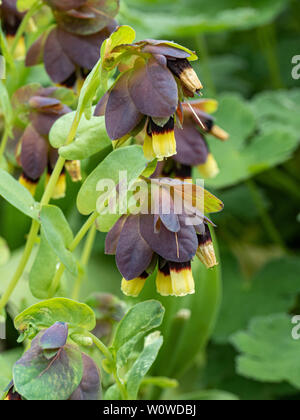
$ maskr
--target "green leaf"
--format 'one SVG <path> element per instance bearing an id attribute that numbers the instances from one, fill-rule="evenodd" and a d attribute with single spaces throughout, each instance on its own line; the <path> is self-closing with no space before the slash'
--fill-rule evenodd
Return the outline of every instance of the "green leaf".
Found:
<path id="1" fill-rule="evenodd" d="M 81 353 L 78 347 L 73 345 L 66 345 L 59 350 L 56 355 L 49 360 L 45 355 L 43 350 L 36 341 L 33 341 L 32 346 L 23 356 L 22 358 L 15 363 L 13 370 L 13 377 L 14 385 L 18 393 L 28 400 L 67 400 L 80 383 L 82 378 L 83 370 L 83 365 Z"/>
<path id="2" fill-rule="evenodd" d="M 36 2 L 36 0 L 17 0 L 17 7 L 20 12 L 24 12 L 31 8 Z"/>
<path id="3" fill-rule="evenodd" d="M 163 343 L 163 338 L 161 337 L 159 332 L 154 332 L 145 338 L 144 348 L 142 352 L 134 363 L 128 374 L 127 383 L 127 389 L 129 398 L 133 400 L 136 399 L 141 382 L 144 377 L 148 372 L 152 365 L 156 359 L 158 353 Z"/>
<path id="4" fill-rule="evenodd" d="M 116 186 L 123 180 L 119 178 L 121 171 L 125 171 L 127 175 L 128 188 L 130 188 L 146 167 L 147 161 L 144 156 L 143 151 L 141 146 L 128 146 L 123 148 L 117 149 L 108 155 L 88 177 L 80 189 L 77 199 L 77 206 L 80 213 L 87 215 L 96 210 L 98 198 L 103 194 L 103 191 L 97 191 L 97 186 L 99 181 L 103 180 L 112 182 Z M 107 198 L 108 199 L 117 191 L 114 189 Z"/>
<path id="5" fill-rule="evenodd" d="M 125 344 L 130 340 L 136 336 L 141 337 L 147 332 L 153 329 L 158 327 L 161 323 L 164 315 L 164 309 L 160 303 L 160 302 L 154 300 L 150 300 L 145 302 L 139 303 L 130 309 L 122 320 L 119 324 L 116 331 L 112 346 L 117 351 Z"/>
<path id="6" fill-rule="evenodd" d="M 137 0 L 129 0 L 125 5 L 121 2 L 121 21 L 134 25 L 139 39 L 152 38 L 162 39 L 167 34 L 169 38 L 186 38 L 195 36 L 202 32 L 218 32 L 236 29 L 248 29 L 272 22 L 274 18 L 282 12 L 286 6 L 286 0 L 253 0 L 244 4 L 231 0 L 222 0 L 212 3 L 207 2 L 204 0 L 179 0 L 172 4 L 172 13 L 170 13 L 168 0 L 148 2 Z"/>
<path id="7" fill-rule="evenodd" d="M 193 392 L 186 394 L 182 394 L 177 397 L 176 400 L 192 400 L 192 401 L 196 400 L 211 401 L 209 400 L 216 401 L 230 401 L 239 400 L 238 396 L 235 395 L 231 393 L 225 391 L 213 389 L 209 389 L 211 390 L 204 390 Z"/>
<path id="8" fill-rule="evenodd" d="M 72 300 L 64 298 L 52 298 L 54 299 L 45 300 L 30 307 L 16 317 L 14 323 L 16 328 L 21 332 L 25 331 L 32 326 L 34 326 L 39 329 L 50 327 L 56 322 L 63 322 L 68 324 L 72 328 L 81 328 L 89 330 L 93 330 L 96 324 L 95 315 L 91 308 L 84 304 L 76 302 Z"/>
<path id="9" fill-rule="evenodd" d="M 76 261 L 74 256 L 68 249 L 73 240 L 73 234 L 69 225 L 63 213 L 60 208 L 51 205 L 47 205 L 42 207 L 40 217 L 45 236 L 49 244 L 59 259 L 72 274 L 77 275 L 77 266 Z"/>
<path id="10" fill-rule="evenodd" d="M 0 353 L 0 397 L 5 388 L 6 388 L 12 379 L 13 371 L 13 366 L 16 361 L 20 358 L 23 352 L 23 347 L 19 347 L 12 350 L 4 351 Z"/>
<path id="11" fill-rule="evenodd" d="M 59 148 L 59 154 L 67 160 L 80 160 L 85 159 L 95 154 L 108 147 L 112 147 L 112 143 L 106 132 L 104 117 L 92 117 L 89 121 L 83 116 L 80 121 L 77 131 L 75 141 L 68 145 L 64 146 L 75 116 L 75 112 L 72 112 L 65 115 L 56 121 L 50 132 L 50 143 L 55 148 Z"/>
<path id="12" fill-rule="evenodd" d="M 299 340 L 293 339 L 292 334 L 293 325 L 291 322 L 291 317 L 285 314 L 276 314 L 265 317 L 256 318 L 252 320 L 247 331 L 240 331 L 232 336 L 232 342 L 235 346 L 242 354 L 237 357 L 237 372 L 241 375 L 260 381 L 269 382 L 277 382 L 286 381 L 299 389 L 300 381 Z"/>
<path id="13" fill-rule="evenodd" d="M 33 219 L 38 220 L 39 216 L 39 205 L 34 199 L 27 189 L 24 187 L 9 174 L 0 168 L 0 195 L 7 201 L 23 213 Z"/>
<path id="14" fill-rule="evenodd" d="M 108 401 L 112 401 L 121 400 L 122 398 L 118 387 L 115 383 L 114 385 L 110 386 L 107 390 L 104 396 L 104 400 Z"/>
<path id="15" fill-rule="evenodd" d="M 0 108 L 2 109 L 4 118 L 7 126 L 10 127 L 12 123 L 13 117 L 13 112 L 10 99 L 5 85 L 3 81 L 1 79 L 0 82 Z"/>
<path id="16" fill-rule="evenodd" d="M 258 127 L 258 123 L 255 118 L 251 105 L 242 100 L 239 96 L 228 94 L 221 99 L 216 117 L 217 124 L 226 130 L 230 135 L 230 137 L 226 144 L 213 140 L 210 141 L 210 148 L 218 163 L 220 168 L 220 173 L 216 178 L 206 181 L 207 185 L 216 188 L 221 188 L 230 186 L 247 179 L 261 172 L 271 168 L 289 159 L 299 143 L 299 139 L 295 132 L 288 126 L 273 127 L 272 125 Z M 260 128 L 259 134 L 255 131 Z"/>
<path id="17" fill-rule="evenodd" d="M 296 136 L 299 136 L 300 124 L 298 116 L 300 112 L 300 89 L 294 89 L 289 91 L 287 90 L 263 92 L 255 96 L 251 103 L 252 110 L 258 120 L 259 124 L 269 127 L 275 127 L 273 126 L 284 128 L 288 127 L 294 131 Z"/>
<path id="18" fill-rule="evenodd" d="M 300 276 L 300 259 L 295 257 L 286 257 L 274 259 L 265 265 L 253 278 L 246 280 L 243 276 L 237 262 L 230 256 L 222 255 L 223 267 L 224 286 L 223 297 L 219 319 L 213 337 L 216 342 L 221 343 L 227 342 L 230 335 L 235 332 L 246 327 L 251 319 L 256 316 L 263 316 L 275 313 L 287 311 L 295 304 L 296 297 L 300 290 L 299 278 Z"/>
<path id="19" fill-rule="evenodd" d="M 53 297 L 49 295 L 49 290 L 52 284 L 53 278 L 55 274 L 58 261 L 57 255 L 53 250 L 49 244 L 44 233 L 44 231 L 42 228 L 41 239 L 38 252 L 35 260 L 30 272 L 29 277 L 29 284 L 32 295 L 39 299 L 45 299 Z"/>
<path id="20" fill-rule="evenodd" d="M 2 266 L 6 264 L 9 260 L 10 256 L 10 251 L 5 240 L 4 239 L 0 237 L 0 266 Z"/>

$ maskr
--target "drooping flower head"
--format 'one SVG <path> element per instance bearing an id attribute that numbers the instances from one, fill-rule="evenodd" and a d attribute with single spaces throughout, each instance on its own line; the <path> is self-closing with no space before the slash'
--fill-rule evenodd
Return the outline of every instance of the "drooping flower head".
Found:
<path id="1" fill-rule="evenodd" d="M 202 89 L 202 85 L 192 67 L 190 61 L 197 59 L 196 55 L 191 51 L 176 44 L 166 41 L 156 41 L 151 39 L 128 45 L 121 45 L 112 50 L 111 55 L 121 54 L 117 61 L 121 73 L 114 85 L 98 104 L 95 111 L 95 116 L 105 115 L 106 126 L 109 137 L 113 140 L 118 140 L 135 135 L 145 129 L 145 143 L 144 150 L 146 157 L 150 160 L 155 157 L 162 159 L 176 154 L 176 144 L 174 131 L 178 116 L 177 112 L 180 107 L 180 103 L 187 97 L 192 97 Z"/>
<path id="2" fill-rule="evenodd" d="M 71 87 L 75 85 L 77 80 L 82 80 L 94 66 L 100 57 L 100 49 L 103 42 L 115 30 L 117 25 L 113 18 L 117 13 L 119 5 L 119 1 L 115 0 L 109 1 L 103 1 L 70 0 L 62 2 L 55 0 L 47 0 L 46 2 L 52 9 L 58 25 L 40 36 L 37 41 L 33 43 L 27 54 L 26 61 L 26 66 L 32 66 L 44 62 L 46 70 L 53 82 Z"/>
<path id="3" fill-rule="evenodd" d="M 209 134 L 223 141 L 228 140 L 228 134 L 221 128 L 215 124 L 215 120 L 210 114 L 217 109 L 217 101 L 208 99 L 202 99 L 200 100 L 187 102 L 181 105 L 181 117 L 182 127 L 175 127 L 175 135 L 177 146 L 177 154 L 158 166 L 157 175 L 168 176 L 174 176 L 183 179 L 189 179 L 192 175 L 192 167 L 196 166 L 203 178 L 211 178 L 215 176 L 219 173 L 218 165 L 210 151 L 205 135 Z"/>
<path id="4" fill-rule="evenodd" d="M 192 259 L 197 255 L 204 264 L 210 268 L 217 264 L 208 225 L 212 223 L 199 208 L 196 195 L 203 194 L 204 212 L 220 211 L 224 207 L 218 199 L 196 185 L 186 184 L 177 180 L 163 178 L 159 180 L 151 180 L 157 187 L 151 198 L 155 203 L 151 213 L 142 212 L 135 214 L 130 214 L 122 216 L 111 229 L 106 238 L 106 253 L 116 255 L 116 262 L 119 270 L 123 276 L 122 289 L 126 295 L 137 296 L 141 291 L 149 275 L 157 268 L 156 287 L 159 294 L 166 296 L 183 296 L 194 293 L 195 289 L 191 266 Z M 177 198 L 182 198 L 182 207 L 178 207 Z M 168 201 L 168 208 L 165 207 Z"/>
<path id="5" fill-rule="evenodd" d="M 16 112 L 17 118 L 15 124 L 23 130 L 16 150 L 16 157 L 22 169 L 22 174 L 19 181 L 25 186 L 34 194 L 38 181 L 47 168 L 48 178 L 51 173 L 55 165 L 58 158 L 58 152 L 50 144 L 48 138 L 50 130 L 54 123 L 63 115 L 64 115 L 72 110 L 62 102 L 63 98 L 64 90 L 54 87 L 48 88 L 44 88 L 37 84 L 33 84 L 24 87 L 15 92 L 12 102 Z M 54 192 L 53 198 L 60 198 L 64 196 L 66 187 L 65 180 L 65 174 L 63 173 Z M 66 169 L 71 164 L 66 163 Z"/>

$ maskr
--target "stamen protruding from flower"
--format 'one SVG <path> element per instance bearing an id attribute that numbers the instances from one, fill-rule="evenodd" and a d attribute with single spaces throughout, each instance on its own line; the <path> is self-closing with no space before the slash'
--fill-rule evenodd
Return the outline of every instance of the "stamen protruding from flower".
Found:
<path id="1" fill-rule="evenodd" d="M 216 259 L 216 257 L 215 252 L 209 228 L 206 224 L 205 227 L 205 233 L 202 235 L 198 235 L 198 239 L 199 245 L 196 255 L 200 260 L 206 267 L 207 268 L 211 268 L 219 264 L 218 263 Z"/>
<path id="2" fill-rule="evenodd" d="M 228 140 L 229 136 L 229 134 L 224 130 L 220 127 L 216 125 L 213 125 L 212 130 L 211 128 L 210 134 L 211 134 L 217 138 L 223 141 L 224 141 Z"/>
<path id="3" fill-rule="evenodd" d="M 187 59 L 178 59 L 174 60 L 168 59 L 168 67 L 172 72 L 176 76 L 179 78 L 184 88 L 193 94 L 199 93 L 203 86 L 198 77 L 196 73 Z"/>
<path id="4" fill-rule="evenodd" d="M 170 271 L 168 263 L 166 263 L 162 268 L 158 267 L 158 272 L 156 278 L 156 288 L 158 293 L 163 296 L 172 296 L 173 294 L 172 282 L 171 280 Z"/>
<path id="5" fill-rule="evenodd" d="M 203 177 L 204 178 L 212 178 L 216 177 L 219 173 L 220 171 L 217 163 L 214 157 L 210 152 L 207 157 L 207 159 L 205 163 L 200 165 L 197 167 L 200 173 Z"/>
<path id="6" fill-rule="evenodd" d="M 146 159 L 151 161 L 156 157 L 153 149 L 152 138 L 152 136 L 147 133 L 146 133 L 144 141 L 143 149 L 144 153 Z"/>
<path id="7" fill-rule="evenodd" d="M 145 284 L 146 280 L 148 277 L 148 273 L 144 272 L 140 277 L 130 280 L 126 280 L 125 278 L 122 279 L 121 288 L 122 292 L 127 296 L 136 297 L 140 294 Z"/>
<path id="8" fill-rule="evenodd" d="M 150 126 L 152 134 L 152 140 L 153 150 L 156 157 L 161 160 L 167 157 L 172 156 L 176 154 L 176 143 L 174 129 L 174 119 L 172 116 L 169 120 L 165 126 L 161 127 L 156 124 L 151 120 Z"/>
<path id="9" fill-rule="evenodd" d="M 20 177 L 19 180 L 20 184 L 24 186 L 34 197 L 35 193 L 37 186 L 39 180 L 33 181 L 35 180 L 32 180 L 23 173 Z"/>
<path id="10" fill-rule="evenodd" d="M 73 182 L 78 182 L 82 180 L 81 169 L 81 164 L 79 160 L 71 160 L 73 161 L 68 161 L 65 163 L 65 167 L 71 178 Z"/>
<path id="11" fill-rule="evenodd" d="M 173 295 L 179 297 L 185 296 L 189 294 L 195 294 L 195 287 L 194 280 L 191 267 L 191 262 L 179 263 L 169 262 L 171 281 L 172 283 Z"/>

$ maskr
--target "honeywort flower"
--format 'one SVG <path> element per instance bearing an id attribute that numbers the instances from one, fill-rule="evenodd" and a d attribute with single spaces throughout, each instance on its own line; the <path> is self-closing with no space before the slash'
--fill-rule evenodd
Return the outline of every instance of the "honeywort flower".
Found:
<path id="1" fill-rule="evenodd" d="M 174 176 L 183 179 L 189 179 L 192 175 L 191 166 L 197 166 L 199 171 L 204 178 L 211 178 L 215 176 L 219 173 L 218 165 L 209 149 L 205 134 L 210 134 L 223 141 L 227 140 L 229 136 L 223 129 L 216 125 L 214 119 L 210 114 L 217 109 L 217 101 L 208 99 L 203 99 L 182 104 L 181 111 L 181 115 L 182 127 L 175 127 L 175 135 L 177 146 L 177 154 L 163 164 L 158 166 L 157 175 L 168 176 Z"/>
<path id="2" fill-rule="evenodd" d="M 195 289 L 191 266 L 192 259 L 197 255 L 204 264 L 210 268 L 217 264 L 208 224 L 213 223 L 199 210 L 199 206 L 195 203 L 196 197 L 201 191 L 197 186 L 183 183 L 177 180 L 163 179 L 151 181 L 157 182 L 158 188 L 152 199 L 160 201 L 155 205 L 156 211 L 151 214 L 140 213 L 124 215 L 116 223 L 106 237 L 106 254 L 116 255 L 117 266 L 123 277 L 122 284 L 122 291 L 128 296 L 137 296 L 142 290 L 147 279 L 157 266 L 158 270 L 156 280 L 157 292 L 164 296 L 183 296 L 194 293 Z M 222 203 L 206 191 L 202 190 L 207 201 L 212 200 L 215 204 L 212 211 L 218 211 L 222 209 Z M 176 199 L 179 195 L 183 199 L 181 211 L 176 210 Z M 168 212 L 165 206 L 167 200 L 169 203 Z M 193 217 L 193 224 L 189 222 Z M 204 210 L 209 208 L 204 206 Z"/>
<path id="3" fill-rule="evenodd" d="M 180 103 L 187 97 L 192 97 L 203 88 L 189 61 L 197 59 L 193 52 L 173 43 L 166 41 L 158 41 L 150 39 L 125 46 L 119 46 L 112 50 L 111 55 L 120 54 L 118 67 L 121 73 L 114 85 L 100 101 L 95 109 L 95 116 L 105 115 L 106 126 L 109 137 L 113 140 L 118 140 L 136 135 L 145 129 L 145 143 L 144 150 L 146 157 L 150 160 L 155 157 L 162 159 L 176 154 L 176 144 L 174 131 L 177 120 L 177 111 L 180 107 Z"/>
<path id="4" fill-rule="evenodd" d="M 65 2 L 51 1 L 46 2 L 53 7 L 55 15 L 58 25 L 40 36 L 32 45 L 28 51 L 26 58 L 26 66 L 33 66 L 44 62 L 46 70 L 48 74 L 54 83 L 61 84 L 71 87 L 75 85 L 77 80 L 82 81 L 97 62 L 100 56 L 100 49 L 104 40 L 108 38 L 115 29 L 117 25 L 112 18 L 113 12 L 108 17 L 106 9 L 101 10 L 101 5 L 104 1 L 70 1 Z M 104 2 L 103 7 L 108 3 Z M 113 1 L 114 4 L 119 2 Z"/>
<path id="5" fill-rule="evenodd" d="M 3 31 L 6 36 L 6 39 L 9 45 L 13 43 L 13 40 L 16 33 L 23 18 L 24 14 L 19 12 L 16 6 L 18 0 L 2 0 L 0 7 L 0 12 L 1 26 Z M 17 46 L 15 53 L 15 57 L 16 59 L 24 57 L 26 49 L 25 48 L 24 38 L 21 37 Z"/>
<path id="6" fill-rule="evenodd" d="M 47 168 L 48 179 L 58 159 L 58 152 L 49 143 L 48 136 L 51 128 L 55 121 L 63 115 L 71 111 L 67 105 L 63 104 L 60 97 L 64 90 L 53 87 L 49 88 L 44 88 L 36 84 L 23 87 L 14 94 L 12 101 L 18 117 L 16 124 L 22 127 L 23 131 L 16 149 L 16 157 L 22 169 L 22 174 L 19 181 L 34 195 L 38 181 Z M 63 172 L 54 191 L 53 198 L 60 198 L 64 196 L 66 186 L 65 173 Z M 68 162 L 65 169 L 70 169 L 70 173 L 74 181 L 78 180 L 78 169 L 76 175 L 73 167 L 79 164 Z"/>
<path id="7" fill-rule="evenodd" d="M 119 10 L 120 0 L 44 0 L 45 3 L 50 6 L 60 27 L 68 32 L 81 35 L 89 35 L 97 33 L 113 23 L 113 19 L 117 14 Z"/>

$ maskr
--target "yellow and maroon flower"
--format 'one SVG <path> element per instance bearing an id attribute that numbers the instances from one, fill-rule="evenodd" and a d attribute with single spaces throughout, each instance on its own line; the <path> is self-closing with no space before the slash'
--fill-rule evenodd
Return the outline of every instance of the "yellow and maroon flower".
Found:
<path id="1" fill-rule="evenodd" d="M 154 208 L 158 211 L 153 214 L 131 214 L 122 216 L 111 229 L 106 238 L 106 254 L 116 255 L 116 262 L 119 270 L 123 277 L 121 288 L 124 294 L 137 297 L 142 290 L 148 278 L 158 265 L 156 281 L 157 292 L 163 295 L 183 296 L 194 293 L 195 289 L 194 280 L 191 267 L 191 261 L 197 255 L 206 266 L 210 268 L 217 264 L 216 258 L 212 264 L 213 245 L 210 241 L 208 224 L 212 223 L 207 217 L 191 204 L 191 198 L 187 193 L 185 205 L 179 215 L 175 212 L 174 195 L 179 194 L 179 188 L 184 183 L 164 178 L 160 193 L 154 195 L 160 199 L 160 204 Z M 170 211 L 164 212 L 162 202 L 165 198 L 170 200 Z M 174 191 L 165 189 L 166 185 L 175 186 Z M 218 201 L 218 208 L 222 210 L 222 203 Z M 189 223 L 191 217 L 194 217 L 194 224 Z"/>
<path id="2" fill-rule="evenodd" d="M 96 116 L 105 115 L 106 126 L 109 137 L 114 141 L 136 135 L 145 131 L 145 142 L 144 151 L 147 158 L 152 159 L 156 157 L 160 160 L 176 154 L 175 128 L 178 119 L 177 112 L 180 103 L 187 97 L 192 97 L 201 90 L 202 86 L 189 61 L 197 58 L 194 53 L 176 44 L 165 41 L 146 40 L 130 45 L 117 47 L 115 53 L 121 55 L 118 66 L 121 74 L 113 86 L 99 102 L 95 111 Z"/>
<path id="3" fill-rule="evenodd" d="M 33 66 L 44 62 L 46 70 L 48 74 L 54 83 L 65 85 L 72 88 L 78 80 L 79 85 L 100 58 L 100 49 L 103 42 L 116 29 L 117 25 L 113 18 L 117 13 L 119 6 L 119 0 L 108 1 L 98 0 L 87 1 L 85 0 L 70 0 L 62 2 L 55 0 L 47 0 L 46 3 L 52 8 L 57 24 L 52 30 L 41 35 L 36 42 L 33 43 L 28 52 L 26 58 L 26 66 Z"/>
<path id="4" fill-rule="evenodd" d="M 18 119 L 17 124 L 22 125 L 23 129 L 23 133 L 16 149 L 16 157 L 22 169 L 22 174 L 19 181 L 34 195 L 38 181 L 47 168 L 46 183 L 54 167 L 58 158 L 58 152 L 49 143 L 48 136 L 51 128 L 58 118 L 72 110 L 60 101 L 60 95 L 61 89 L 55 88 L 43 88 L 37 84 L 33 84 L 24 87 L 18 90 L 13 97 L 13 105 L 17 111 Z M 66 184 L 65 177 L 65 173 L 63 172 L 53 193 L 53 198 L 62 198 L 65 194 Z M 70 173 L 73 180 L 77 181 L 81 179 L 78 173 L 78 164 L 67 162 L 66 168 Z"/>

